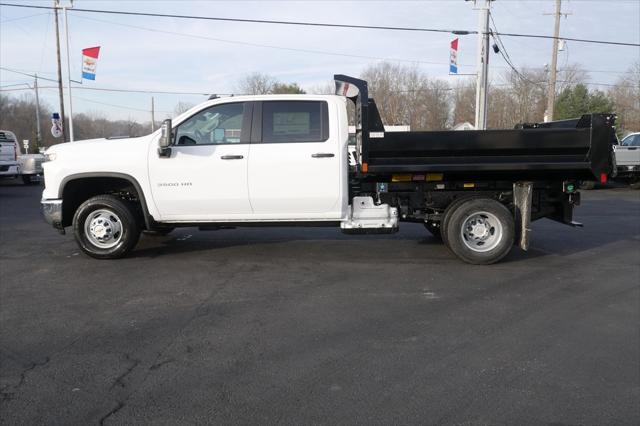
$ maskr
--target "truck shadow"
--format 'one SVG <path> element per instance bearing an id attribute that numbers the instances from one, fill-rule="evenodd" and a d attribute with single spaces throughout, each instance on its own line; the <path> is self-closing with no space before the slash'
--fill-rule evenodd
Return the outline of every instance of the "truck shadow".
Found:
<path id="1" fill-rule="evenodd" d="M 130 254 L 130 258 L 170 256 L 199 252 L 249 261 L 268 261 L 272 257 L 316 261 L 372 261 L 423 262 L 428 264 L 430 259 L 458 261 L 440 241 L 432 236 L 419 224 L 402 223 L 400 232 L 388 235 L 344 235 L 339 230 L 328 228 L 242 228 L 234 230 L 200 231 L 194 228 L 181 228 L 166 237 L 142 237 L 137 249 Z M 603 196 L 593 194 L 577 211 L 576 220 L 584 223 L 584 228 L 574 228 L 546 219 L 534 222 L 530 249 L 525 252 L 516 246 L 501 263 L 519 262 L 549 256 L 568 256 L 597 249 L 627 240 L 640 241 L 640 192 L 637 201 L 625 199 L 599 191 Z"/>

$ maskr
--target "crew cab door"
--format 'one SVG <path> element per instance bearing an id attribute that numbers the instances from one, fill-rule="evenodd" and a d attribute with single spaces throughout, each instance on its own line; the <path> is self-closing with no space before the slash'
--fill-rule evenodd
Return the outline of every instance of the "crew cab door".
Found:
<path id="1" fill-rule="evenodd" d="M 275 100 L 256 103 L 254 113 L 252 143 L 250 147 L 248 176 L 250 201 L 256 219 L 300 220 L 340 218 L 342 205 L 342 187 L 341 162 L 347 149 L 341 150 L 339 131 L 330 132 L 329 107 L 327 101 L 303 100 Z"/>
<path id="2" fill-rule="evenodd" d="M 160 157 L 153 146 L 149 156 L 149 174 L 154 202 L 163 220 L 190 221 L 243 219 L 252 213 L 248 196 L 247 173 L 251 125 L 252 103 L 242 102 L 235 102 L 215 105 L 204 109 L 178 124 L 174 129 L 173 143 L 169 157 Z"/>

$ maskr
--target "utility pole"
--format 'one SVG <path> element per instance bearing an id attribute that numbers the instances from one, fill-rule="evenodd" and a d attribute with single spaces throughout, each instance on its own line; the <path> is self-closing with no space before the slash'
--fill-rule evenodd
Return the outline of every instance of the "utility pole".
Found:
<path id="1" fill-rule="evenodd" d="M 35 76 L 35 80 L 34 84 L 36 104 L 36 147 L 42 146 L 41 126 L 40 121 L 40 108 L 39 99 L 38 82 L 38 78 L 36 73 Z"/>
<path id="2" fill-rule="evenodd" d="M 152 95 L 151 100 L 151 132 L 154 132 L 155 128 L 155 123 L 154 112 L 155 114 L 154 105 L 154 98 Z"/>
<path id="3" fill-rule="evenodd" d="M 65 23 L 66 43 L 67 67 L 68 87 L 69 109 L 69 128 L 70 142 L 74 142 L 73 118 L 72 101 L 71 86 L 71 82 L 70 57 L 69 38 L 68 19 L 67 6 L 63 6 L 64 19 Z M 71 7 L 73 7 L 73 0 L 71 0 Z"/>
<path id="4" fill-rule="evenodd" d="M 490 4 L 492 0 L 484 0 L 484 5 L 479 8 L 480 12 L 479 17 L 478 48 L 476 97 L 475 120 L 475 126 L 476 130 L 485 130 L 487 125 L 487 99 L 488 77 L 489 43 L 489 24 Z"/>
<path id="5" fill-rule="evenodd" d="M 561 0 L 556 0 L 555 21 L 553 45 L 552 51 L 551 64 L 549 72 L 549 81 L 547 99 L 547 108 L 545 116 L 545 121 L 552 121 L 554 116 L 554 111 L 557 70 L 557 59 L 559 39 L 561 8 Z"/>
<path id="6" fill-rule="evenodd" d="M 56 36 L 57 58 L 58 87 L 59 91 L 60 114 L 62 125 L 62 138 L 63 142 L 66 141 L 66 126 L 65 122 L 64 99 L 63 93 L 62 70 L 61 61 L 60 44 L 59 27 L 58 12 L 59 2 L 58 0 L 54 0 L 54 6 L 55 26 Z"/>

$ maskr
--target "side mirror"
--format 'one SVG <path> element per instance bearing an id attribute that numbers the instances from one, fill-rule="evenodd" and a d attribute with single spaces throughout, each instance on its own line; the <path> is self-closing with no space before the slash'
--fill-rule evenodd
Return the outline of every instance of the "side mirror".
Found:
<path id="1" fill-rule="evenodd" d="M 169 157 L 171 154 L 171 150 L 170 146 L 172 141 L 172 124 L 171 119 L 167 119 L 162 122 L 161 128 L 161 135 L 157 145 L 159 145 L 158 152 L 159 156 L 164 157 Z"/>

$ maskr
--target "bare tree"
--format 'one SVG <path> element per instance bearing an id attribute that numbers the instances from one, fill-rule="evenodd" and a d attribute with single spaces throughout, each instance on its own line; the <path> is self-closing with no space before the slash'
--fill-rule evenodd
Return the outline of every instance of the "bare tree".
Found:
<path id="1" fill-rule="evenodd" d="M 187 111 L 192 108 L 195 104 L 180 101 L 174 108 L 174 113 L 176 116 L 181 114 Z"/>
<path id="2" fill-rule="evenodd" d="M 620 130 L 622 134 L 640 131 L 640 60 L 630 67 L 625 75 L 618 79 L 615 85 L 609 92 L 609 96 L 613 99 L 618 117 L 617 126 Z"/>
<path id="3" fill-rule="evenodd" d="M 315 94 L 330 95 L 335 94 L 335 84 L 332 80 L 323 84 L 318 84 L 314 86 L 312 86 L 309 90 L 310 93 Z"/>
<path id="4" fill-rule="evenodd" d="M 368 67 L 362 74 L 362 78 L 368 81 L 371 96 L 375 98 L 383 121 L 387 125 L 410 125 L 413 130 L 438 130 L 448 127 L 450 120 L 450 88 L 446 82 L 438 80 L 430 80 L 427 75 L 414 66 L 404 66 L 384 62 Z"/>
<path id="5" fill-rule="evenodd" d="M 248 75 L 241 80 L 238 84 L 238 90 L 240 94 L 255 95 L 259 95 L 272 93 L 274 87 L 277 83 L 276 79 L 269 75 L 256 72 Z"/>
<path id="6" fill-rule="evenodd" d="M 587 72 L 583 70 L 579 64 L 570 64 L 558 71 L 558 76 L 556 89 L 558 94 L 568 88 L 573 87 L 578 84 L 583 84 L 587 81 L 589 76 Z"/>
<path id="7" fill-rule="evenodd" d="M 476 89 L 474 80 L 466 79 L 468 80 L 459 81 L 453 89 L 453 125 L 465 123 L 466 122 L 474 124 L 475 118 L 475 95 Z"/>

